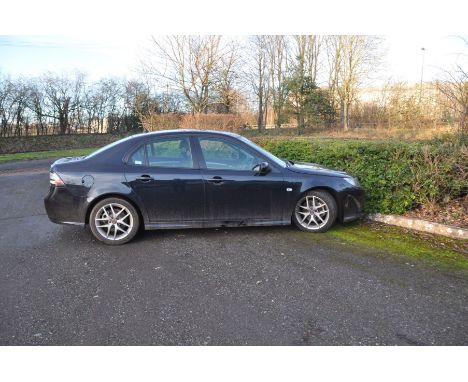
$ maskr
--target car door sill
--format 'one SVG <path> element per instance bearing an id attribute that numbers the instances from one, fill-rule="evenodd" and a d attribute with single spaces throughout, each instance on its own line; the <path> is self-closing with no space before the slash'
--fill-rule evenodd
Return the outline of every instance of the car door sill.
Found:
<path id="1" fill-rule="evenodd" d="M 286 220 L 241 220 L 239 221 L 203 221 L 175 222 L 153 222 L 145 224 L 145 230 L 170 229 L 199 228 L 207 228 L 230 227 L 257 226 L 265 226 L 286 225 L 290 225 L 292 221 Z"/>

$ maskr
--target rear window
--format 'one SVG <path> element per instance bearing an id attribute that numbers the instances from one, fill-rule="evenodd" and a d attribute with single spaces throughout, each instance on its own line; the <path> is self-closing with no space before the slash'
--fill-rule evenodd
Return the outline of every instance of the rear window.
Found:
<path id="1" fill-rule="evenodd" d="M 133 153 L 129 158 L 128 163 L 134 165 L 145 165 L 145 146 L 143 145 Z"/>
<path id="2" fill-rule="evenodd" d="M 107 145 L 102 147 L 88 155 L 85 157 L 88 158 L 93 157 L 116 146 L 123 142 L 133 139 L 136 136 L 134 135 L 135 136 L 130 136 L 111 143 Z"/>

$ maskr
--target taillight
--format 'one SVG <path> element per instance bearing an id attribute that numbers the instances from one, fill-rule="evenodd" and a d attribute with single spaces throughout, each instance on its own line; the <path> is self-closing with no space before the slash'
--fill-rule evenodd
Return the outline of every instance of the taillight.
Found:
<path id="1" fill-rule="evenodd" d="M 50 174 L 50 184 L 54 185 L 55 186 L 63 186 L 65 185 L 61 178 L 60 179 L 59 175 L 54 172 L 51 171 Z"/>

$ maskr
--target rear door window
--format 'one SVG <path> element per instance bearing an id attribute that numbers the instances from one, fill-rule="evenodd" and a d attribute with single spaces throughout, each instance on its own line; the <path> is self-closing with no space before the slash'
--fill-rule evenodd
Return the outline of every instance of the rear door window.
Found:
<path id="1" fill-rule="evenodd" d="M 146 148 L 147 162 L 148 166 L 153 167 L 178 168 L 192 168 L 194 167 L 191 149 L 190 142 L 188 137 L 184 137 L 180 138 L 174 138 L 158 139 L 146 144 Z"/>
<path id="2" fill-rule="evenodd" d="M 194 167 L 189 137 L 183 137 L 181 138 L 163 138 L 154 140 L 143 145 L 131 154 L 128 160 L 129 164 L 137 166 L 144 166 L 166 168 L 194 168 Z"/>

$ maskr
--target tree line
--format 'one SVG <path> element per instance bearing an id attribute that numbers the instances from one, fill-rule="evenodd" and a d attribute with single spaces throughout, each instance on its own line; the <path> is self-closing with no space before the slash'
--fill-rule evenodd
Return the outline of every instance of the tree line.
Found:
<path id="1" fill-rule="evenodd" d="M 94 133 L 131 131 L 140 127 L 136 109 L 138 105 L 143 103 L 143 97 L 150 93 L 145 84 L 138 81 L 132 81 L 110 78 L 92 82 L 86 80 L 86 76 L 82 73 L 77 72 L 72 75 L 60 75 L 52 73 L 47 73 L 39 77 L 29 78 L 22 77 L 13 79 L 8 76 L 0 76 L 0 102 L 1 136 L 8 136 L 62 134 L 81 132 Z"/>
<path id="2" fill-rule="evenodd" d="M 227 116 L 226 121 L 251 126 L 261 131 L 267 127 L 297 126 L 299 132 L 310 126 L 339 127 L 344 130 L 366 123 L 413 125 L 417 115 L 421 121 L 434 110 L 434 92 L 428 92 L 422 97 L 422 84 L 417 98 L 417 90 L 404 93 L 405 84 L 391 84 L 382 89 L 382 97 L 366 102 L 361 99 L 362 88 L 371 84 L 382 57 L 382 39 L 376 36 L 258 35 L 237 39 L 220 36 L 183 36 L 152 37 L 150 47 L 140 62 L 137 79 L 105 78 L 91 82 L 84 73 L 62 74 L 48 73 L 32 78 L 14 78 L 0 74 L 0 102 L 1 136 L 47 134 L 122 132 L 141 130 L 143 126 L 153 128 L 169 121 L 168 116 L 192 115 L 205 122 L 212 120 L 208 116 Z M 447 113 L 466 127 L 467 81 L 465 69 L 459 66 L 441 81 L 432 85 L 444 98 L 435 120 L 447 119 Z M 243 116 L 233 120 L 232 115 Z"/>
<path id="3" fill-rule="evenodd" d="M 334 124 L 338 115 L 342 129 L 349 129 L 350 107 L 356 96 L 356 92 L 361 83 L 367 79 L 371 68 L 377 66 L 380 60 L 378 55 L 380 38 L 373 36 L 327 36 L 301 35 L 295 36 L 273 35 L 256 35 L 242 41 L 230 39 L 225 40 L 220 36 L 168 36 L 152 40 L 153 45 L 147 57 L 142 62 L 143 73 L 159 83 L 166 83 L 184 96 L 191 110 L 196 113 L 207 113 L 214 110 L 230 113 L 245 95 L 252 101 L 257 117 L 258 130 L 265 129 L 268 112 L 272 112 L 275 127 L 279 128 L 293 117 L 299 129 L 318 123 Z"/>

